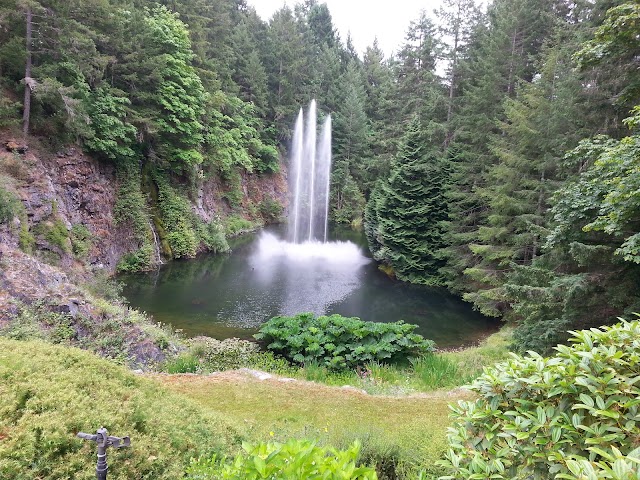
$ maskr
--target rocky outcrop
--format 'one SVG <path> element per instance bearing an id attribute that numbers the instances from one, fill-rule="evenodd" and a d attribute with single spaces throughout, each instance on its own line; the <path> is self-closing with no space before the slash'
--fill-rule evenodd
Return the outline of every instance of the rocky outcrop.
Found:
<path id="1" fill-rule="evenodd" d="M 170 333 L 152 323 L 143 315 L 118 304 L 95 299 L 84 289 L 77 286 L 68 275 L 58 268 L 47 264 L 8 245 L 0 245 L 0 331 L 15 338 L 38 338 L 90 350 L 109 358 L 117 358 L 136 368 L 151 368 L 165 360 L 167 355 L 175 353 L 178 347 Z"/>
<path id="2" fill-rule="evenodd" d="M 115 225 L 113 216 L 116 194 L 116 180 L 113 166 L 103 164 L 85 155 L 73 146 L 54 155 L 39 152 L 35 149 L 31 149 L 21 156 L 13 152 L 0 152 L 0 161 L 3 165 L 21 162 L 22 166 L 14 168 L 14 188 L 26 210 L 26 218 L 18 219 L 18 224 L 13 227 L 14 232 L 20 227 L 20 223 L 26 220 L 30 231 L 35 233 L 36 245 L 37 250 L 54 252 L 60 259 L 60 266 L 71 269 L 76 261 L 72 253 L 70 245 L 58 245 L 48 240 L 45 235 L 37 235 L 39 226 L 61 222 L 69 233 L 74 225 L 83 225 L 91 233 L 90 247 L 84 260 L 88 265 L 97 265 L 113 272 L 119 258 L 133 247 L 127 231 Z M 11 242 L 5 234 L 4 242 Z M 17 243 L 17 238 L 13 238 L 13 244 Z"/>
<path id="3" fill-rule="evenodd" d="M 6 148 L 0 155 L 0 164 L 18 162 L 22 164 L 14 169 L 15 189 L 26 209 L 26 219 L 30 231 L 35 233 L 37 251 L 52 252 L 60 259 L 59 264 L 64 269 L 73 268 L 78 262 L 72 251 L 71 245 L 60 245 L 47 239 L 46 235 L 38 234 L 38 226 L 50 226 L 57 221 L 62 222 L 69 233 L 75 225 L 83 225 L 91 233 L 90 248 L 82 260 L 82 264 L 99 267 L 113 273 L 120 258 L 127 252 L 134 251 L 139 247 L 128 228 L 116 224 L 114 217 L 117 189 L 116 173 L 113 165 L 98 161 L 85 154 L 77 147 L 68 147 L 55 154 L 50 154 L 32 146 L 15 150 L 22 144 L 10 138 L 4 140 L 5 145 L 11 145 L 12 149 Z M 243 206 L 258 205 L 265 200 L 274 200 L 285 205 L 287 192 L 285 173 L 272 175 L 242 175 L 241 182 L 243 197 Z M 224 218 L 232 211 L 224 197 L 225 189 L 218 179 L 213 178 L 202 183 L 194 207 L 195 212 L 208 223 L 215 217 Z M 0 231 L 0 242 L 17 245 L 21 219 L 12 229 Z M 14 232 L 12 239 L 8 232 Z"/>

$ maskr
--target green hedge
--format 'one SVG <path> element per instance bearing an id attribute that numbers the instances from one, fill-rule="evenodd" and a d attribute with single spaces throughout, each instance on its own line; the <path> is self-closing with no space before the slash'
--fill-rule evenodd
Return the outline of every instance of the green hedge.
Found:
<path id="1" fill-rule="evenodd" d="M 406 360 L 409 356 L 416 356 L 433 351 L 436 347 L 434 343 L 413 332 L 417 326 L 400 321 L 393 323 L 366 322 L 354 317 L 345 317 L 337 315 L 315 317 L 313 313 L 302 313 L 292 317 L 282 316 L 275 317 L 263 324 L 255 338 L 264 342 L 269 350 L 284 356 L 294 362 L 302 364 L 316 362 L 333 369 L 353 368 L 371 362 L 389 363 Z"/>

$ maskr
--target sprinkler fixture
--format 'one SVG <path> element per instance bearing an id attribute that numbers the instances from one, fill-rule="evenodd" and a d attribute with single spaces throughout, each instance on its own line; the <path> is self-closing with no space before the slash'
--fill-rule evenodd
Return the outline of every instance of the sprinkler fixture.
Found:
<path id="1" fill-rule="evenodd" d="M 76 436 L 85 440 L 88 440 L 96 442 L 98 446 L 97 457 L 96 476 L 97 480 L 106 480 L 108 467 L 106 450 L 108 447 L 119 448 L 130 447 L 130 438 L 127 436 L 121 438 L 108 435 L 108 431 L 102 426 L 95 434 L 89 434 L 82 432 L 78 432 Z"/>

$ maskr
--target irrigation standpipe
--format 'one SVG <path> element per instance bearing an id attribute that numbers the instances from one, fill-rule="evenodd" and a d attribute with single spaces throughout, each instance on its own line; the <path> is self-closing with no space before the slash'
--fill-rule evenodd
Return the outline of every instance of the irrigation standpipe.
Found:
<path id="1" fill-rule="evenodd" d="M 130 438 L 127 436 L 121 438 L 108 435 L 108 431 L 102 426 L 95 434 L 89 434 L 82 432 L 78 432 L 76 436 L 83 439 L 96 442 L 98 447 L 97 456 L 96 476 L 97 480 L 106 480 L 108 467 L 107 462 L 107 455 L 106 451 L 108 447 L 119 448 L 130 447 Z"/>

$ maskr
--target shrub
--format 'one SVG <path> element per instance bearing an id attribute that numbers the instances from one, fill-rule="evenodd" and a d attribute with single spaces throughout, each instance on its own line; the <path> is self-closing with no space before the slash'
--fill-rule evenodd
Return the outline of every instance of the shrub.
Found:
<path id="1" fill-rule="evenodd" d="M 119 273 L 131 273 L 149 270 L 151 266 L 154 253 L 153 250 L 153 246 L 149 244 L 145 244 L 134 252 L 130 252 L 124 255 L 120 260 L 116 268 Z"/>
<path id="2" fill-rule="evenodd" d="M 251 231 L 255 229 L 256 225 L 250 221 L 243 218 L 237 215 L 233 215 L 225 219 L 225 228 L 228 235 L 232 236 Z"/>
<path id="3" fill-rule="evenodd" d="M 268 223 L 280 222 L 284 210 L 282 205 L 277 201 L 271 198 L 265 198 L 258 204 L 258 209 L 264 221 Z"/>
<path id="4" fill-rule="evenodd" d="M 1 187 L 0 188 L 0 224 L 7 223 L 11 221 L 15 216 L 19 214 L 21 204 L 17 197 L 11 192 Z"/>
<path id="5" fill-rule="evenodd" d="M 85 480 L 95 478 L 95 444 L 74 437 L 78 431 L 92 432 L 104 425 L 113 435 L 131 435 L 132 448 L 109 451 L 109 479 L 115 480 L 151 478 L 157 480 L 182 478 L 190 458 L 229 452 L 238 435 L 220 415 L 207 411 L 181 395 L 169 392 L 150 380 L 137 376 L 126 369 L 82 351 L 50 345 L 37 341 L 24 342 L 0 339 L 0 479 L 31 480 L 37 478 L 52 480 L 70 479 Z"/>
<path id="6" fill-rule="evenodd" d="M 317 362 L 333 369 L 351 368 L 375 361 L 390 363 L 405 360 L 409 357 L 433 351 L 435 347 L 434 343 L 413 332 L 417 326 L 400 321 L 393 323 L 366 322 L 354 317 L 344 317 L 337 315 L 315 317 L 312 313 L 304 313 L 291 317 L 281 316 L 275 317 L 263 324 L 255 338 L 265 342 L 268 349 L 284 356 L 297 363 Z"/>
<path id="7" fill-rule="evenodd" d="M 342 451 L 320 447 L 308 440 L 291 440 L 284 444 L 276 443 L 261 443 L 255 446 L 243 444 L 244 452 L 240 454 L 232 461 L 227 461 L 226 457 L 203 459 L 192 463 L 187 471 L 189 480 L 220 479 L 218 480 L 248 480 L 257 479 L 284 480 L 321 480 L 372 480 L 377 479 L 375 471 L 372 467 L 357 467 L 356 462 L 360 447 L 359 443 L 354 443 L 349 449 Z"/>
<path id="8" fill-rule="evenodd" d="M 51 246 L 56 246 L 65 253 L 69 253 L 71 251 L 69 239 L 69 233 L 63 221 L 58 218 L 53 218 L 55 219 L 45 221 L 38 224 L 36 228 L 36 233 L 42 236 Z"/>
<path id="9" fill-rule="evenodd" d="M 20 227 L 19 234 L 19 245 L 20 249 L 26 253 L 31 254 L 35 246 L 36 240 L 33 234 L 29 230 L 27 222 L 23 221 Z"/>
<path id="10" fill-rule="evenodd" d="M 225 234 L 224 226 L 216 219 L 214 219 L 208 225 L 201 222 L 198 225 L 198 234 L 202 241 L 209 251 L 216 253 L 222 253 L 230 250 Z"/>
<path id="11" fill-rule="evenodd" d="M 490 368 L 472 384 L 471 389 L 481 396 L 475 402 L 461 402 L 453 410 L 455 426 L 449 429 L 448 439 L 451 447 L 443 463 L 449 470 L 448 479 L 490 478 L 503 479 L 555 478 L 572 479 L 638 479 L 640 470 L 640 384 L 640 322 L 622 322 L 615 326 L 572 332 L 571 346 L 559 345 L 555 357 L 544 358 L 533 352 L 524 357 L 513 354 L 510 360 Z"/>

